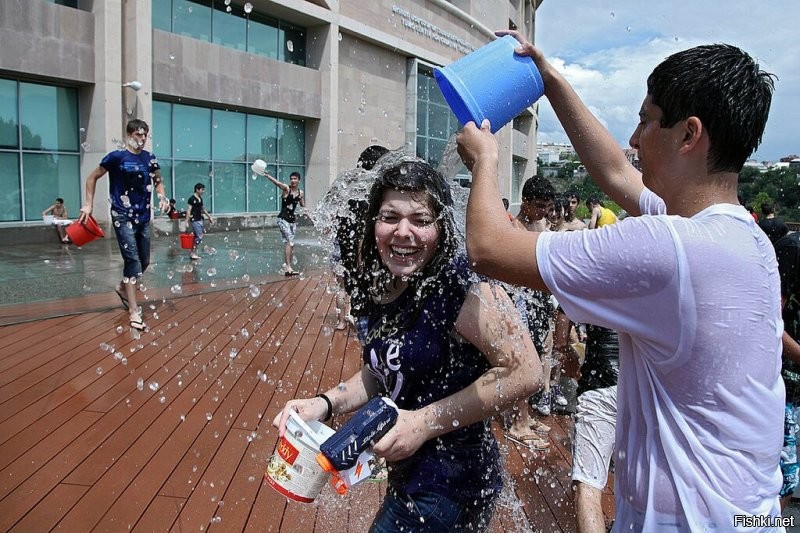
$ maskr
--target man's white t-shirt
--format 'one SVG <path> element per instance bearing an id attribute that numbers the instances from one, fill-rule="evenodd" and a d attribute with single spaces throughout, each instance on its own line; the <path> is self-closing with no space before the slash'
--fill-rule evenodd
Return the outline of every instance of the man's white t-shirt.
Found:
<path id="1" fill-rule="evenodd" d="M 783 439 L 784 387 L 780 376 L 782 323 L 780 309 L 780 283 L 773 246 L 744 207 L 731 204 L 714 204 L 690 218 L 666 215 L 663 201 L 648 189 L 640 196 L 641 217 L 629 217 L 618 223 L 595 230 L 540 234 L 536 252 L 542 278 L 571 319 L 619 331 L 620 363 L 615 461 L 616 531 L 658 531 L 733 530 L 735 515 L 780 516 L 778 493 L 783 481 L 779 463 Z"/>

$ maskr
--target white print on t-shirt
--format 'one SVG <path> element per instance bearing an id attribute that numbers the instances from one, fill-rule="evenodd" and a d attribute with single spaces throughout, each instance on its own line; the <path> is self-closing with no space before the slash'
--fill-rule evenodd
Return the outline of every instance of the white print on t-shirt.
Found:
<path id="1" fill-rule="evenodd" d="M 403 373 L 400 370 L 400 345 L 389 341 L 385 356 L 380 358 L 374 347 L 370 351 L 370 371 L 378 380 L 389 394 L 391 400 L 396 400 L 402 388 L 404 381 Z"/>

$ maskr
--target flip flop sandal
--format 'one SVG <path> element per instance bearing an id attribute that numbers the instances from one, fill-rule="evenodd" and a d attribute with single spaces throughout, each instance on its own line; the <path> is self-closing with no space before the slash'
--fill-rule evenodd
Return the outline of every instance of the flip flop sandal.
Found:
<path id="1" fill-rule="evenodd" d="M 142 319 L 131 319 L 130 322 L 130 327 L 133 329 L 140 331 L 144 331 L 146 328 L 146 326 Z"/>
<path id="2" fill-rule="evenodd" d="M 543 423 L 537 421 L 536 423 L 530 426 L 530 429 L 541 435 L 547 435 L 551 429 L 550 426 L 547 425 Z"/>
<path id="3" fill-rule="evenodd" d="M 545 451 L 549 449 L 549 442 L 540 438 L 540 436 L 532 434 L 519 436 L 513 436 L 506 432 L 505 436 L 509 440 L 527 448 L 532 451 Z"/>
<path id="4" fill-rule="evenodd" d="M 115 291 L 119 298 L 125 310 L 128 310 L 129 308 L 128 300 L 125 294 L 119 287 L 115 287 Z"/>

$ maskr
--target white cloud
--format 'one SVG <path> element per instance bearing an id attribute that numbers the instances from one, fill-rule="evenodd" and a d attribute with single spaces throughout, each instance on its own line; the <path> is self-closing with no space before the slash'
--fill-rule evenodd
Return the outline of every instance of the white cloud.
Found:
<path id="1" fill-rule="evenodd" d="M 778 75 L 771 112 L 763 142 L 757 153 L 757 158 L 773 160 L 791 153 L 800 153 L 800 137 L 797 126 L 800 122 L 800 108 L 796 103 L 800 94 L 800 76 L 797 65 L 800 54 L 800 40 L 792 23 L 800 13 L 800 4 L 794 0 L 779 0 L 757 3 L 741 0 L 714 2 L 691 0 L 658 1 L 622 0 L 611 2 L 582 2 L 578 0 L 545 0 L 537 12 L 536 43 L 570 82 L 588 106 L 623 146 L 627 146 L 627 140 L 636 124 L 638 110 L 645 93 L 646 77 L 659 62 L 672 53 L 701 44 L 725 42 L 739 46 L 756 58 L 763 69 Z M 540 138 L 547 141 L 566 142 L 566 137 L 547 101 L 543 99 L 540 104 Z"/>

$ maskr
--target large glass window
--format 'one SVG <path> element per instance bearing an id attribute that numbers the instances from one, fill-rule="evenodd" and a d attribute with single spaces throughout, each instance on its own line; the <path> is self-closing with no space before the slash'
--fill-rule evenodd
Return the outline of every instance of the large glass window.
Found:
<path id="1" fill-rule="evenodd" d="M 275 59 L 279 59 L 279 50 L 280 52 L 279 38 L 278 21 L 264 15 L 254 13 L 251 16 L 248 25 L 248 51 L 252 53 Z"/>
<path id="2" fill-rule="evenodd" d="M 215 0 L 214 11 L 212 15 L 212 42 L 220 45 L 245 51 L 247 47 L 247 26 L 245 18 L 233 14 L 233 9 L 240 10 L 241 8 L 230 4 L 226 6 L 222 0 Z"/>
<path id="3" fill-rule="evenodd" d="M 78 0 L 45 0 L 51 3 L 53 3 L 69 7 L 76 8 L 78 7 Z"/>
<path id="4" fill-rule="evenodd" d="M 172 31 L 177 34 L 207 41 L 211 40 L 212 19 L 211 0 L 172 0 L 173 7 L 172 26 Z"/>
<path id="5" fill-rule="evenodd" d="M 255 159 L 264 159 L 268 164 L 268 172 L 287 183 L 289 175 L 293 170 L 305 174 L 305 126 L 302 121 L 164 102 L 153 102 L 153 147 L 159 161 L 167 192 L 182 209 L 197 182 L 206 184 L 205 206 L 214 213 L 274 212 L 278 210 L 280 194 L 276 186 L 264 177 L 254 176 L 249 167 Z"/>
<path id="6" fill-rule="evenodd" d="M 18 116 L 18 94 L 17 90 L 18 86 L 17 82 L 13 80 L 0 79 L 0 148 L 15 148 L 19 145 L 18 136 L 19 125 Z"/>
<path id="7" fill-rule="evenodd" d="M 173 104 L 173 138 L 174 154 L 176 158 L 209 160 L 211 156 L 211 109 L 192 106 Z"/>
<path id="8" fill-rule="evenodd" d="M 212 118 L 213 160 L 246 161 L 246 114 L 217 110 L 213 110 Z"/>
<path id="9" fill-rule="evenodd" d="M 78 99 L 76 89 L 0 78 L 0 192 L 0 222 L 40 220 L 42 211 L 53 203 L 55 197 L 62 197 L 70 215 L 76 214 L 80 206 L 80 168 Z"/>
<path id="10" fill-rule="evenodd" d="M 2 191 L 0 194 L 0 221 L 18 221 L 22 219 L 21 195 L 21 187 L 19 171 L 19 155 L 15 153 L 4 152 L 0 151 L 0 187 Z M 42 207 L 40 212 L 50 205 L 49 204 Z"/>
<path id="11" fill-rule="evenodd" d="M 22 144 L 23 149 L 78 151 L 79 133 L 75 89 L 27 83 L 20 83 L 20 110 L 22 118 L 22 129 L 23 133 Z"/>
<path id="12" fill-rule="evenodd" d="M 79 187 L 74 186 L 80 183 L 80 159 L 78 154 L 74 155 L 47 153 L 23 153 L 23 174 L 25 185 L 25 204 L 26 219 L 31 220 L 41 218 L 41 211 L 54 203 L 55 198 L 62 197 L 68 210 L 68 215 L 75 217 L 80 207 Z"/>
<path id="13" fill-rule="evenodd" d="M 159 0 L 153 2 L 152 13 L 152 28 L 175 33 L 286 62 L 305 66 L 306 52 L 306 33 L 305 29 L 256 11 L 246 13 L 241 5 L 223 0 Z"/>
<path id="14" fill-rule="evenodd" d="M 417 125 L 416 148 L 417 156 L 426 160 L 434 167 L 438 166 L 450 137 L 461 127 L 457 119 L 446 103 L 429 67 L 419 67 L 417 81 Z M 462 185 L 469 186 L 470 178 L 464 166 L 460 165 L 456 172 L 456 178 Z"/>

